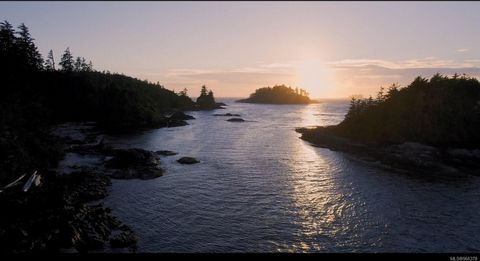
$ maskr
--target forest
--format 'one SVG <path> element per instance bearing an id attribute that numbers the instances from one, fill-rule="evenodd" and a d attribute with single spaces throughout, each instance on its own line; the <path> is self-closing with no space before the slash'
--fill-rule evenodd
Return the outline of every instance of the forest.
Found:
<path id="1" fill-rule="evenodd" d="M 348 112 L 343 122 L 333 128 L 334 134 L 363 142 L 388 143 L 417 142 L 434 146 L 445 147 L 453 147 L 478 148 L 480 144 L 480 82 L 475 78 L 456 74 L 450 77 L 437 74 L 429 79 L 417 77 L 407 86 L 402 88 L 394 83 L 385 91 L 382 87 L 375 98 L 361 99 L 352 98 Z"/>
<path id="2" fill-rule="evenodd" d="M 276 85 L 272 87 L 265 87 L 257 89 L 254 93 L 250 94 L 249 98 L 236 101 L 238 102 L 253 103 L 278 104 L 307 104 L 313 102 L 313 101 L 309 99 L 308 94 L 305 90 L 297 88 L 288 87 L 284 85 Z"/>
<path id="3" fill-rule="evenodd" d="M 42 57 L 27 26 L 21 24 L 16 30 L 7 20 L 0 24 L 0 167 L 0 181 L 10 180 L 11 176 L 32 169 L 45 169 L 56 164 L 62 156 L 57 143 L 50 134 L 51 125 L 71 121 L 95 121 L 101 127 L 108 131 L 114 131 L 148 127 L 163 126 L 166 114 L 174 110 L 201 109 L 215 102 L 212 92 L 207 93 L 206 86 L 200 96 L 200 106 L 186 95 L 186 89 L 178 94 L 157 83 L 153 83 L 116 73 L 95 70 L 91 61 L 87 62 L 83 57 L 74 57 L 68 47 L 57 64 L 51 49 L 46 60 Z"/>

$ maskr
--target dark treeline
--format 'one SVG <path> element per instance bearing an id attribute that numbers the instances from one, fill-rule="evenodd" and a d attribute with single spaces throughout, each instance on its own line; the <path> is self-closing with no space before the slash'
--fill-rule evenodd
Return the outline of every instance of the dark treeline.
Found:
<path id="1" fill-rule="evenodd" d="M 53 50 L 48 53 L 47 59 L 43 59 L 26 26 L 22 23 L 16 31 L 12 25 L 5 21 L 0 24 L 0 170 L 0 180 L 2 184 L 16 175 L 36 169 L 45 169 L 55 164 L 61 156 L 56 142 L 49 134 L 50 125 L 66 121 L 95 121 L 106 129 L 117 130 L 142 127 L 161 126 L 164 122 L 164 115 L 167 111 L 196 107 L 195 103 L 186 95 L 178 95 L 174 92 L 165 88 L 158 83 L 151 83 L 123 75 L 95 71 L 91 62 L 82 57 L 74 57 L 68 47 L 58 62 L 54 60 Z M 213 93 L 206 95 L 213 97 Z"/>
<path id="2" fill-rule="evenodd" d="M 477 79 L 464 76 L 455 75 L 449 78 L 436 73 L 430 80 L 418 76 L 409 86 L 401 88 L 397 85 L 392 85 L 385 93 L 382 87 L 376 98 L 360 99 L 352 98 L 349 110 L 344 120 L 332 130 L 339 135 L 359 141 L 383 143 L 399 143 L 409 141 L 438 146 L 467 147 L 480 147 L 480 84 Z"/>
<path id="3" fill-rule="evenodd" d="M 258 89 L 253 93 L 246 99 L 238 100 L 237 102 L 255 103 L 278 104 L 305 104 L 313 102 L 309 99 L 308 94 L 305 90 L 297 88 L 293 89 L 284 85 L 277 85 L 273 87 L 265 87 Z"/>

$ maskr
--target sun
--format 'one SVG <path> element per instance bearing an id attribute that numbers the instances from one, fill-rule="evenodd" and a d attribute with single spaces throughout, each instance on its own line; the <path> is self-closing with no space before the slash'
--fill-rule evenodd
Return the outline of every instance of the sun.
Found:
<path id="1" fill-rule="evenodd" d="M 297 68 L 297 74 L 296 72 L 298 86 L 307 90 L 310 94 L 310 98 L 318 98 L 322 97 L 330 86 L 329 80 L 330 74 L 328 70 L 322 62 L 314 60 L 300 62 Z"/>

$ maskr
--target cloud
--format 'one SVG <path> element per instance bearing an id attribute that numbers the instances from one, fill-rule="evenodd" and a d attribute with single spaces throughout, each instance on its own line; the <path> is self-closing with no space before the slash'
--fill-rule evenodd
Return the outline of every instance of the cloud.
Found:
<path id="1" fill-rule="evenodd" d="M 205 84 L 207 87 L 212 88 L 217 96 L 230 97 L 241 97 L 246 96 L 258 88 L 282 83 L 294 85 L 295 71 L 292 64 L 286 63 L 258 63 L 248 67 L 242 67 L 230 69 L 171 69 L 166 72 L 160 81 L 168 87 L 178 90 L 186 88 L 193 94 L 198 92 L 201 85 Z"/>
<path id="2" fill-rule="evenodd" d="M 473 59 L 457 61 L 432 57 L 424 57 L 426 58 L 404 60 L 400 61 L 392 61 L 376 59 L 347 59 L 327 63 L 332 67 L 335 74 L 334 79 L 337 93 L 347 96 L 353 93 L 359 93 L 365 95 L 371 95 L 375 94 L 380 86 L 386 86 L 395 83 L 405 86 L 409 84 L 415 77 L 420 76 L 428 78 L 437 73 L 448 75 L 452 75 L 456 73 L 476 77 L 480 77 L 480 60 Z"/>
<path id="3" fill-rule="evenodd" d="M 459 68 L 480 67 L 480 60 L 471 60 L 457 61 L 432 57 L 427 57 L 419 59 L 412 59 L 400 61 L 392 61 L 376 59 L 346 59 L 338 61 L 330 62 L 325 63 L 334 68 L 370 68 L 381 67 L 391 69 L 403 69 L 426 68 Z"/>
<path id="4" fill-rule="evenodd" d="M 461 53 L 462 52 L 466 52 L 469 50 L 467 49 L 463 48 L 461 49 L 457 49 L 456 51 Z"/>
<path id="5" fill-rule="evenodd" d="M 404 86 L 408 84 L 417 76 L 429 78 L 436 73 L 451 75 L 455 73 L 476 77 L 480 77 L 480 59 L 453 60 L 434 57 L 426 57 L 422 58 L 415 58 L 396 61 L 380 59 L 348 59 L 319 63 L 329 74 L 318 77 L 328 77 L 333 80 L 323 81 L 325 86 L 319 86 L 316 94 L 318 99 L 323 96 L 336 97 L 347 97 L 352 94 L 357 93 L 365 95 L 374 95 L 378 90 L 380 86 L 387 86 L 393 83 L 397 83 Z M 201 85 L 205 84 L 208 88 L 212 88 L 217 96 L 244 97 L 258 88 L 278 84 L 285 84 L 295 86 L 301 86 L 297 73 L 299 68 L 306 65 L 304 61 L 293 60 L 268 63 L 264 62 L 256 62 L 246 66 L 234 68 L 218 69 L 181 68 L 168 70 L 162 73 L 152 73 L 156 77 L 155 81 L 159 81 L 168 88 L 178 90 L 188 88 L 190 94 L 194 95 L 199 92 Z"/>

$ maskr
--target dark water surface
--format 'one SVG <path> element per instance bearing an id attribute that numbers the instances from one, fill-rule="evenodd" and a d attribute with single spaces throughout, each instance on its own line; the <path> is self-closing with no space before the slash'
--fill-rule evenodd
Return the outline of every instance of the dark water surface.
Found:
<path id="1" fill-rule="evenodd" d="M 109 141 L 120 147 L 138 147 L 151 150 L 173 150 L 180 154 L 161 158 L 165 176 L 151 180 L 114 180 L 106 205 L 113 209 L 113 214 L 131 226 L 138 235 L 140 252 L 376 252 L 478 252 L 480 248 L 480 178 L 467 176 L 458 178 L 417 177 L 394 172 L 376 164 L 359 161 L 346 154 L 314 147 L 299 138 L 300 134 L 293 131 L 297 127 L 336 124 L 342 120 L 348 107 L 348 100 L 308 105 L 262 105 L 235 103 L 226 99 L 227 109 L 210 112 L 190 112 L 197 119 L 189 121 L 189 126 L 151 130 L 134 135 L 109 137 Z M 227 122 L 228 117 L 213 117 L 213 113 L 240 113 L 244 119 L 252 122 Z M 202 162 L 195 165 L 181 165 L 175 161 L 182 156 L 193 156 Z"/>

